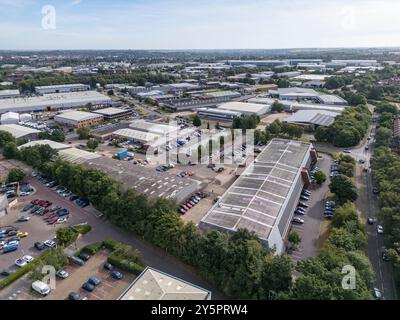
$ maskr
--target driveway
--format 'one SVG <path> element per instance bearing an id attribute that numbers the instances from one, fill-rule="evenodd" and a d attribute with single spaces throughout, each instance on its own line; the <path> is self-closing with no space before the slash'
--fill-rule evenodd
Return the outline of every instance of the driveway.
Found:
<path id="1" fill-rule="evenodd" d="M 296 231 L 301 236 L 302 240 L 297 249 L 291 253 L 291 256 L 295 262 L 311 257 L 315 257 L 318 252 L 318 242 L 322 220 L 324 219 L 323 215 L 325 204 L 325 199 L 326 195 L 329 190 L 329 171 L 331 163 L 331 158 L 327 155 L 321 154 L 322 158 L 318 162 L 317 166 L 327 175 L 327 181 L 321 186 L 314 190 L 310 189 L 312 193 L 308 202 L 309 207 L 306 211 L 306 215 L 301 217 L 306 222 L 302 225 L 292 225 L 292 230 Z"/>

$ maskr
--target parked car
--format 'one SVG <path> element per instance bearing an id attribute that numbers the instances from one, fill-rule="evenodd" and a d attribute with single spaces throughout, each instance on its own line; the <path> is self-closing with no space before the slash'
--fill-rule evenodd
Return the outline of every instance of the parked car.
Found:
<path id="1" fill-rule="evenodd" d="M 16 260 L 15 263 L 16 266 L 22 268 L 20 267 L 25 267 L 23 266 L 27 265 L 27 263 L 24 259 L 20 258 Z"/>
<path id="2" fill-rule="evenodd" d="M 309 199 L 309 197 L 302 195 L 300 197 L 301 200 L 308 201 Z"/>
<path id="3" fill-rule="evenodd" d="M 304 224 L 304 220 L 300 218 L 296 217 L 292 219 L 292 223 L 297 224 Z"/>
<path id="4" fill-rule="evenodd" d="M 105 263 L 104 265 L 104 269 L 111 271 L 113 271 L 114 270 L 114 266 L 113 265 L 109 263 Z"/>
<path id="5" fill-rule="evenodd" d="M 383 234 L 384 233 L 383 226 L 381 225 L 377 225 L 377 233 L 379 234 Z"/>
<path id="6" fill-rule="evenodd" d="M 40 251 L 44 249 L 45 249 L 46 246 L 42 243 L 40 242 L 35 242 L 34 244 L 34 248 L 35 248 Z"/>
<path id="7" fill-rule="evenodd" d="M 89 278 L 88 283 L 93 284 L 91 285 L 97 286 L 101 284 L 102 283 L 97 277 L 93 276 Z"/>
<path id="8" fill-rule="evenodd" d="M 88 282 L 87 282 L 82 285 L 82 289 L 87 290 L 85 291 L 92 292 L 95 288 L 95 286 Z"/>
<path id="9" fill-rule="evenodd" d="M 122 273 L 118 271 L 112 271 L 111 273 L 111 277 L 117 280 L 121 280 L 123 277 Z"/>
<path id="10" fill-rule="evenodd" d="M 293 213 L 296 215 L 305 215 L 305 212 L 301 210 L 297 210 Z"/>
<path id="11" fill-rule="evenodd" d="M 299 207 L 308 208 L 309 207 L 306 203 L 300 202 L 298 204 Z"/>
<path id="12" fill-rule="evenodd" d="M 59 270 L 58 272 L 57 270 L 56 276 L 57 276 L 62 279 L 66 279 L 69 275 L 69 273 L 64 270 Z"/>
<path id="13" fill-rule="evenodd" d="M 78 256 L 79 258 L 85 261 L 88 261 L 91 257 L 89 254 L 85 253 L 80 253 Z"/>
<path id="14" fill-rule="evenodd" d="M 29 255 L 26 255 L 21 258 L 28 263 L 32 262 L 34 259 L 33 257 Z"/>
<path id="15" fill-rule="evenodd" d="M 51 290 L 49 286 L 45 283 L 41 281 L 36 281 L 32 283 L 32 289 L 38 293 L 44 296 L 50 293 Z"/>
<path id="16" fill-rule="evenodd" d="M 35 206 L 31 203 L 27 205 L 23 208 L 23 210 L 21 211 L 25 212 L 33 208 Z"/>
<path id="17" fill-rule="evenodd" d="M 374 287 L 373 292 L 375 299 L 380 300 L 384 297 L 383 296 L 381 292 L 378 288 L 375 288 Z"/>
<path id="18" fill-rule="evenodd" d="M 81 300 L 81 298 L 79 294 L 75 292 L 70 292 L 68 296 L 68 300 Z"/>
<path id="19" fill-rule="evenodd" d="M 26 222 L 30 220 L 30 217 L 24 216 L 22 216 L 18 218 L 17 222 Z"/>
<path id="20" fill-rule="evenodd" d="M 44 245 L 48 247 L 52 248 L 56 247 L 56 243 L 52 240 L 46 240 L 45 242 L 44 240 Z"/>

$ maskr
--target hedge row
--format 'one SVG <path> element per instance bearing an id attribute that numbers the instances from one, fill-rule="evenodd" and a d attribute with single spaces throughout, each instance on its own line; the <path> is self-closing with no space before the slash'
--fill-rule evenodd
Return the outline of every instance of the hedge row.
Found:
<path id="1" fill-rule="evenodd" d="M 145 267 L 134 262 L 116 255 L 116 254 L 111 253 L 113 254 L 110 254 L 107 260 L 109 263 L 125 271 L 138 275 L 145 269 Z"/>

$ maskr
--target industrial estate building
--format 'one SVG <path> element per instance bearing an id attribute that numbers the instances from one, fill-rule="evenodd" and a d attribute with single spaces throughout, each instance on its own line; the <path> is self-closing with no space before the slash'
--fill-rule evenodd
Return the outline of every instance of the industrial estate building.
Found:
<path id="1" fill-rule="evenodd" d="M 242 114 L 241 112 L 235 111 L 225 110 L 217 108 L 201 108 L 197 109 L 198 116 L 208 118 L 224 121 L 231 121 L 241 116 Z"/>
<path id="2" fill-rule="evenodd" d="M 0 99 L 4 99 L 15 98 L 20 96 L 20 94 L 19 90 L 0 90 Z"/>
<path id="3" fill-rule="evenodd" d="M 92 112 L 103 116 L 105 120 L 110 120 L 119 119 L 132 115 L 132 110 L 128 109 L 118 108 L 112 107 L 107 108 L 94 110 Z"/>
<path id="4" fill-rule="evenodd" d="M 66 111 L 62 113 L 55 116 L 54 120 L 59 123 L 67 126 L 71 126 L 77 128 L 92 126 L 101 123 L 104 119 L 102 115 L 94 113 L 81 111 L 72 110 L 70 111 Z"/>
<path id="5" fill-rule="evenodd" d="M 75 92 L 52 94 L 46 94 L 42 96 L 39 96 L 10 99 L 0 99 L 0 114 L 10 111 L 17 112 L 33 112 L 54 111 L 81 107 L 90 103 L 94 106 L 111 106 L 112 102 L 111 98 L 96 91 L 86 91 L 82 92 Z"/>
<path id="6" fill-rule="evenodd" d="M 261 152 L 254 162 L 246 168 L 242 174 L 209 211 L 199 224 L 202 229 L 213 228 L 223 231 L 234 232 L 242 228 L 255 232 L 265 245 L 271 248 L 275 248 L 278 253 L 284 252 L 285 248 L 284 240 L 289 230 L 294 211 L 297 205 L 303 187 L 310 183 L 308 169 L 312 163 L 317 161 L 317 154 L 310 143 L 280 139 L 272 139 L 265 149 Z"/>
<path id="7" fill-rule="evenodd" d="M 245 102 L 227 102 L 229 103 L 225 103 L 218 106 L 218 109 L 222 110 L 226 110 L 239 112 L 244 115 L 249 115 L 254 114 L 259 115 L 263 115 L 270 111 L 270 106 L 265 104 L 264 105 L 260 104 L 251 103 Z"/>
<path id="8" fill-rule="evenodd" d="M 71 148 L 71 146 L 66 144 L 61 143 L 50 140 L 43 139 L 45 140 L 41 140 L 31 141 L 18 147 L 18 149 L 33 147 L 37 145 L 47 145 L 51 147 L 52 149 L 57 150 L 62 150 L 66 149 Z"/>
<path id="9" fill-rule="evenodd" d="M 333 105 L 347 105 L 347 101 L 340 97 L 335 95 L 322 94 L 312 89 L 306 88 L 292 87 L 290 88 L 279 88 L 276 90 L 270 90 L 269 93 L 272 98 L 276 98 L 282 100 L 308 100 L 313 101 L 317 103 Z"/>
<path id="10" fill-rule="evenodd" d="M 211 300 L 211 293 L 210 291 L 188 282 L 153 268 L 147 267 L 128 287 L 120 296 L 117 300 Z"/>
<path id="11" fill-rule="evenodd" d="M 20 120 L 20 117 L 18 113 L 12 112 L 8 112 L 1 115 L 1 124 L 18 124 Z"/>
<path id="12" fill-rule="evenodd" d="M 293 123 L 301 125 L 309 125 L 326 126 L 326 127 L 331 125 L 339 114 L 335 112 L 330 111 L 316 110 L 300 110 L 293 114 L 289 117 L 284 120 L 284 122 Z"/>
<path id="13" fill-rule="evenodd" d="M 90 86 L 89 85 L 81 84 L 64 84 L 62 85 L 41 86 L 36 86 L 35 88 L 35 92 L 39 94 L 43 94 L 62 93 L 75 92 L 82 91 L 86 91 L 90 90 Z"/>
<path id="14" fill-rule="evenodd" d="M 41 131 L 34 129 L 19 125 L 15 124 L 6 124 L 4 125 L 0 125 L 0 131 L 5 131 L 10 133 L 17 139 L 21 138 L 25 138 L 29 140 L 33 140 L 37 139 L 38 135 Z"/>

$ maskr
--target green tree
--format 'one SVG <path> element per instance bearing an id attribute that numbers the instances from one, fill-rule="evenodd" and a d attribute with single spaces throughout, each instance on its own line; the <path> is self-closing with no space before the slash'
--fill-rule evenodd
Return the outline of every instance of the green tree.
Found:
<path id="1" fill-rule="evenodd" d="M 266 130 L 272 134 L 278 134 L 280 133 L 282 129 L 282 125 L 280 121 L 278 119 L 274 121 L 266 127 Z"/>
<path id="2" fill-rule="evenodd" d="M 344 175 L 340 174 L 338 175 L 333 177 L 329 186 L 331 192 L 335 193 L 340 203 L 344 203 L 348 201 L 354 201 L 356 200 L 358 196 L 356 188 L 353 183 L 351 179 Z"/>
<path id="3" fill-rule="evenodd" d="M 193 125 L 197 127 L 200 127 L 202 123 L 200 117 L 196 114 L 193 118 Z"/>
<path id="4" fill-rule="evenodd" d="M 61 227 L 63 228 L 59 228 L 56 232 L 56 236 L 58 241 L 60 245 L 65 246 L 69 245 L 77 238 L 77 234 L 72 228 L 68 227 Z"/>
<path id="5" fill-rule="evenodd" d="M 7 182 L 22 182 L 25 180 L 26 176 L 25 172 L 23 170 L 16 168 L 12 168 L 9 172 L 7 178 Z"/>
<path id="6" fill-rule="evenodd" d="M 295 231 L 291 231 L 288 236 L 288 242 L 292 245 L 290 246 L 295 247 L 300 244 L 302 239 L 301 238 L 299 234 Z"/>
<path id="7" fill-rule="evenodd" d="M 5 158 L 10 159 L 19 159 L 19 155 L 20 155 L 19 151 L 15 142 L 8 142 L 4 145 L 3 150 L 3 154 Z"/>
<path id="8" fill-rule="evenodd" d="M 90 128 L 88 127 L 82 127 L 77 129 L 77 134 L 79 135 L 79 139 L 89 139 L 91 132 L 90 133 Z"/>
<path id="9" fill-rule="evenodd" d="M 87 146 L 90 150 L 94 150 L 98 147 L 99 143 L 98 140 L 94 139 L 90 139 L 89 141 L 88 139 Z"/>
<path id="10" fill-rule="evenodd" d="M 279 113 L 284 111 L 284 105 L 278 101 L 276 99 L 276 102 L 275 100 L 271 106 L 271 110 L 272 112 L 276 112 Z"/>
<path id="11" fill-rule="evenodd" d="M 385 146 L 387 147 L 391 145 L 392 139 L 393 134 L 391 129 L 383 127 L 380 127 L 377 131 L 375 136 L 376 144 L 377 147 L 381 146 Z"/>
<path id="12" fill-rule="evenodd" d="M 0 131 L 0 148 L 4 147 L 7 143 L 11 142 L 15 142 L 15 139 L 12 134 L 6 131 Z"/>
<path id="13" fill-rule="evenodd" d="M 346 226 L 346 223 L 350 222 L 357 223 L 358 221 L 358 215 L 357 210 L 356 210 L 351 202 L 348 202 L 343 205 L 337 208 L 335 212 L 335 214 L 332 219 L 332 226 L 336 228 L 342 228 Z"/>
<path id="14" fill-rule="evenodd" d="M 326 180 L 327 178 L 324 172 L 322 171 L 318 171 L 314 174 L 314 178 L 316 182 L 318 185 L 322 185 Z"/>

